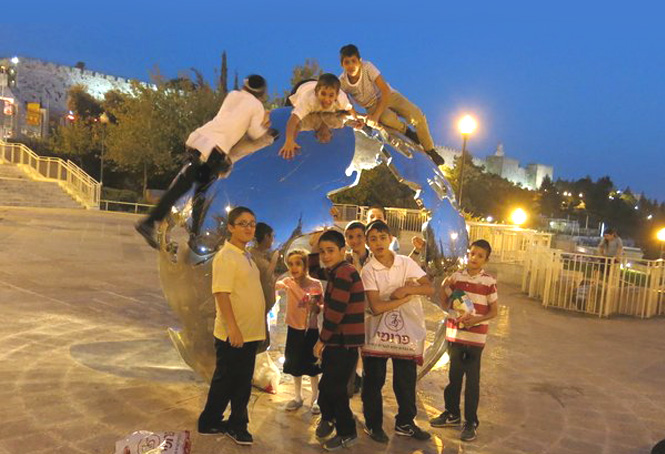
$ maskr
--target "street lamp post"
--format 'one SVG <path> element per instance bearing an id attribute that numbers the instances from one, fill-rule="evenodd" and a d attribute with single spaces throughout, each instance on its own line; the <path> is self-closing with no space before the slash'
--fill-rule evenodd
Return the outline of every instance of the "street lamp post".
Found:
<path id="1" fill-rule="evenodd" d="M 104 163 L 105 139 L 105 132 L 106 126 L 109 122 L 109 116 L 104 111 L 99 118 L 101 124 L 102 134 L 101 148 L 100 163 L 100 182 L 103 187 Z"/>
<path id="2" fill-rule="evenodd" d="M 458 129 L 462 135 L 463 141 L 461 156 L 461 162 L 458 186 L 458 202 L 461 209 L 463 206 L 462 200 L 463 194 L 463 182 L 465 165 L 466 155 L 466 146 L 469 135 L 475 131 L 477 124 L 474 118 L 469 115 L 465 115 L 458 123 Z"/>

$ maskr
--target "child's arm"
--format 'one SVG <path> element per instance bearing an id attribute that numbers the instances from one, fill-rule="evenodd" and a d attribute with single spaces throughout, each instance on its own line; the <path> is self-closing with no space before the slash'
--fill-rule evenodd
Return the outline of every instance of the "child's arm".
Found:
<path id="1" fill-rule="evenodd" d="M 376 109 L 367 118 L 367 123 L 371 126 L 376 127 L 378 124 L 381 116 L 387 107 L 389 101 L 389 97 L 391 93 L 390 88 L 385 81 L 382 75 L 380 75 L 374 80 L 381 93 L 380 100 Z"/>
<path id="2" fill-rule="evenodd" d="M 377 315 L 393 310 L 404 304 L 410 300 L 410 296 L 403 297 L 403 298 L 386 301 L 381 300 L 379 295 L 379 291 L 372 290 L 365 292 L 372 314 Z"/>
<path id="3" fill-rule="evenodd" d="M 489 303 L 489 310 L 487 314 L 481 315 L 472 315 L 469 313 L 467 313 L 458 318 L 458 323 L 462 323 L 466 326 L 473 326 L 484 321 L 492 319 L 496 317 L 498 313 L 498 302 L 494 301 Z"/>
<path id="4" fill-rule="evenodd" d="M 228 341 L 231 345 L 233 347 L 239 348 L 243 346 L 244 340 L 241 332 L 237 325 L 233 311 L 229 295 L 231 294 L 226 292 L 219 293 L 215 293 L 215 298 L 217 307 L 222 315 L 223 319 L 226 323 L 228 331 Z"/>
<path id="5" fill-rule="evenodd" d="M 295 155 L 297 150 L 301 148 L 295 141 L 298 132 L 298 128 L 300 124 L 300 119 L 297 115 L 291 114 L 289 119 L 287 123 L 286 132 L 285 142 L 278 154 L 285 159 L 292 159 Z"/>
<path id="6" fill-rule="evenodd" d="M 452 287 L 455 282 L 453 275 L 446 278 L 443 282 L 441 288 L 442 299 L 441 303 L 442 309 L 446 310 L 450 308 L 450 303 L 449 299 L 453 292 Z"/>
<path id="7" fill-rule="evenodd" d="M 419 295 L 430 296 L 434 294 L 434 288 L 430 280 L 427 276 L 423 276 L 417 280 L 417 285 L 407 285 L 399 288 L 394 291 L 391 295 L 391 299 L 396 300 L 400 299 L 405 298 L 412 295 Z"/>

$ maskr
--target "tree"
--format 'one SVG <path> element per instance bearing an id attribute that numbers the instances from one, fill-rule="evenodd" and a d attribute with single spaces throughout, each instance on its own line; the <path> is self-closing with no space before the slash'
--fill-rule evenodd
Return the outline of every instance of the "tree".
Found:
<path id="1" fill-rule="evenodd" d="M 318 78 L 323 72 L 316 59 L 306 59 L 303 65 L 296 65 L 293 69 L 291 79 L 290 78 L 291 87 L 283 92 L 281 96 L 275 94 L 268 102 L 269 108 L 272 109 L 284 106 L 285 101 L 290 95 L 293 87 L 300 82 L 304 80 Z"/>
<path id="2" fill-rule="evenodd" d="M 228 76 L 227 59 L 227 55 L 225 50 L 222 54 L 222 58 L 220 74 L 219 90 L 224 94 L 228 93 Z"/>
<path id="3" fill-rule="evenodd" d="M 89 94 L 85 86 L 81 85 L 73 85 L 68 92 L 67 107 L 72 113 L 72 120 L 66 120 L 55 128 L 51 141 L 51 145 L 54 151 L 73 158 L 78 162 L 79 166 L 85 169 L 84 161 L 97 156 L 100 146 L 100 126 L 98 120 L 103 110 L 102 104 Z"/>
<path id="4" fill-rule="evenodd" d="M 544 178 L 538 191 L 540 213 L 545 216 L 552 217 L 556 217 L 560 214 L 562 199 L 555 185 L 547 174 Z"/>
<path id="5" fill-rule="evenodd" d="M 219 90 L 213 90 L 200 76 L 195 83 L 188 79 L 180 78 L 168 81 L 158 76 L 156 87 L 143 85 L 134 81 L 132 85 L 132 93 L 121 102 L 109 107 L 110 112 L 116 120 L 116 124 L 109 125 L 106 142 L 108 158 L 123 168 L 142 174 L 142 187 L 145 194 L 151 176 L 172 172 L 178 166 L 176 156 L 182 153 L 185 140 L 191 131 L 212 119 L 218 110 L 225 94 Z"/>

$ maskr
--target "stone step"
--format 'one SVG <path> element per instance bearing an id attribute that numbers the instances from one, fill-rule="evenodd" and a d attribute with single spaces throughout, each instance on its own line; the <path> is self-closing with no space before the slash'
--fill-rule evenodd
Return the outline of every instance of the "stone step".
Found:
<path id="1" fill-rule="evenodd" d="M 23 170 L 13 165 L 2 164 L 0 167 L 0 205 L 7 206 L 24 206 L 64 208 L 81 208 L 81 206 L 71 197 L 55 182 L 44 182 L 31 180 Z"/>

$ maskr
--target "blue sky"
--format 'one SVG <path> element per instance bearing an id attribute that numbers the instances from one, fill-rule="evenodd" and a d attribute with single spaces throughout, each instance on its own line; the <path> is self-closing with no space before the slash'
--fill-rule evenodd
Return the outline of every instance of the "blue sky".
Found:
<path id="1" fill-rule="evenodd" d="M 571 178 L 610 175 L 617 184 L 665 201 L 665 63 L 665 36 L 662 25 L 665 9 L 662 2 L 526 2 L 522 1 L 412 2 L 330 2 L 326 5 L 292 1 L 214 2 L 135 1 L 54 3 L 41 0 L 4 5 L 0 37 L 0 56 L 21 55 L 71 65 L 83 60 L 90 69 L 144 80 L 155 64 L 168 77 L 194 66 L 212 79 L 223 49 L 228 53 L 230 71 L 262 73 L 274 91 L 286 90 L 293 66 L 309 58 L 317 59 L 325 71 L 339 73 L 338 48 L 347 43 L 357 43 L 363 57 L 376 65 L 389 83 L 425 110 L 436 144 L 461 147 L 461 140 L 454 124 L 463 113 L 475 114 L 481 127 L 469 142 L 471 152 L 482 157 L 492 153 L 501 141 L 507 154 L 524 162 L 539 162 L 555 166 L 555 177 Z"/>

